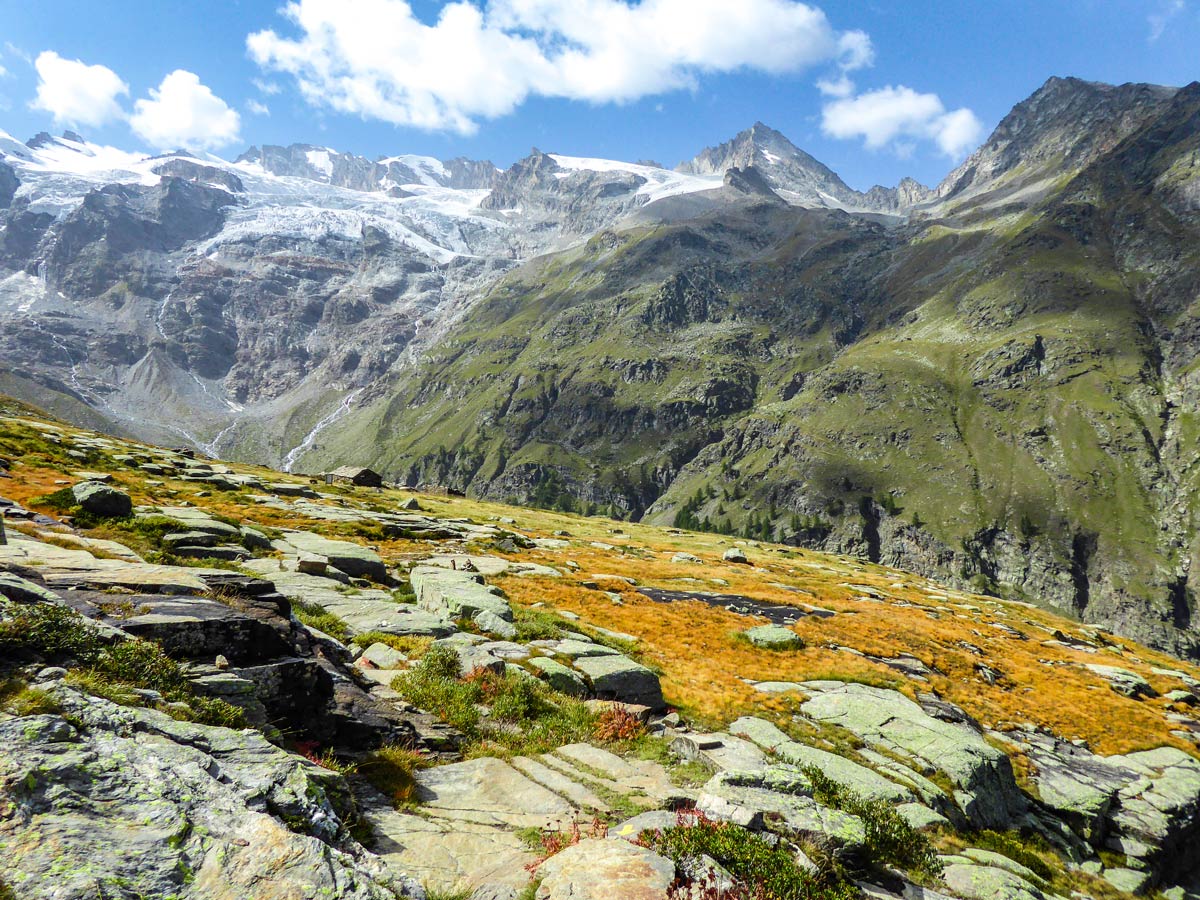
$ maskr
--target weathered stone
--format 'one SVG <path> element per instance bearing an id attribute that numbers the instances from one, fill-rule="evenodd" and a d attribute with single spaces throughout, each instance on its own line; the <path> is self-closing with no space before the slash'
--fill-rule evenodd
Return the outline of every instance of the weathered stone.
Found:
<path id="1" fill-rule="evenodd" d="M 0 595 L 18 603 L 35 603 L 39 602 L 58 603 L 62 602 L 56 593 L 38 584 L 16 575 L 10 572 L 0 571 Z"/>
<path id="2" fill-rule="evenodd" d="M 270 577 L 280 592 L 292 600 L 317 604 L 346 623 L 352 636 L 374 631 L 400 636 L 419 636 L 442 637 L 454 634 L 455 628 L 450 621 L 408 604 L 398 604 L 389 592 L 373 589 L 363 589 L 349 593 L 339 590 L 326 578 L 298 573 L 271 573 Z"/>
<path id="3" fill-rule="evenodd" d="M 569 639 L 560 641 L 553 648 L 556 654 L 575 660 L 582 658 L 597 656 L 616 656 L 620 655 L 619 651 L 613 649 L 588 640 Z"/>
<path id="4" fill-rule="evenodd" d="M 721 772 L 705 783 L 696 807 L 710 816 L 728 817 L 730 810 L 742 810 L 753 814 L 752 819 L 757 822 L 769 815 L 777 818 L 784 828 L 794 834 L 826 841 L 841 853 L 858 854 L 866 843 L 866 833 L 862 822 L 855 816 L 825 807 L 813 799 L 810 785 L 799 769 L 787 766 L 772 766 L 761 772 L 753 773 Z M 742 823 L 737 816 L 731 820 Z"/>
<path id="5" fill-rule="evenodd" d="M 546 765 L 538 760 L 526 757 L 515 757 L 511 762 L 514 768 L 544 787 L 567 799 L 575 807 L 601 813 L 608 812 L 610 807 L 589 788 L 573 780 L 561 772 Z"/>
<path id="6" fill-rule="evenodd" d="M 1107 816 L 1117 799 L 1119 790 L 1139 776 L 1131 769 L 1121 766 L 1119 756 L 1109 759 L 1095 755 L 1085 749 L 1043 734 L 1023 732 L 1014 733 L 1013 737 L 1032 763 L 1033 779 L 1042 803 L 1056 811 L 1075 832 L 1085 840 L 1097 844 L 1102 841 L 1108 828 Z"/>
<path id="7" fill-rule="evenodd" d="M 446 569 L 436 566 L 417 566 L 410 571 L 410 579 L 420 607 L 450 619 L 471 618 L 481 611 L 486 610 L 508 622 L 512 622 L 513 614 L 508 603 L 496 590 L 485 585 L 479 574 Z"/>
<path id="8" fill-rule="evenodd" d="M 94 481 L 86 481 L 72 486 L 72 493 L 77 504 L 86 512 L 98 517 L 126 517 L 132 514 L 133 506 L 129 495 L 124 492 L 105 484 Z"/>
<path id="9" fill-rule="evenodd" d="M 332 540 L 306 531 L 291 531 L 284 534 L 282 542 L 292 547 L 299 553 L 314 554 L 325 558 L 329 564 L 350 576 L 368 578 L 377 582 L 387 582 L 387 569 L 377 553 L 362 545 L 348 541 Z"/>
<path id="10" fill-rule="evenodd" d="M 227 541 L 240 540 L 241 532 L 238 527 L 214 518 L 203 510 L 194 507 L 182 506 L 164 506 L 162 507 L 139 507 L 137 514 L 138 518 L 168 518 L 179 524 L 181 531 L 196 531 L 208 533 Z"/>
<path id="11" fill-rule="evenodd" d="M 764 625 L 754 627 L 742 632 L 743 636 L 754 646 L 766 649 L 784 651 L 804 648 L 804 643 L 798 634 L 790 629 L 781 626 L 771 625 Z"/>
<path id="12" fill-rule="evenodd" d="M 1048 900 L 1047 896 L 1037 887 L 1005 869 L 971 864 L 952 864 L 945 867 L 943 879 L 947 887 L 957 895 L 970 900 Z"/>
<path id="13" fill-rule="evenodd" d="M 399 651 L 385 644 L 377 642 L 372 644 L 364 650 L 360 659 L 368 662 L 379 669 L 391 670 L 401 668 L 407 662 L 407 657 Z"/>
<path id="14" fill-rule="evenodd" d="M 1148 886 L 1150 878 L 1148 873 L 1132 869 L 1119 867 L 1115 868 L 1106 868 L 1102 873 L 1102 877 L 1111 885 L 1121 891 L 1131 894 L 1141 894 Z"/>
<path id="15" fill-rule="evenodd" d="M 955 798 L 967 819 L 977 827 L 1006 828 L 1026 811 L 1027 803 L 1016 784 L 1008 757 L 988 743 L 981 734 L 966 724 L 955 724 L 932 717 L 917 704 L 895 691 L 844 682 L 805 682 L 804 689 L 813 695 L 801 708 L 805 714 L 819 721 L 840 725 L 869 743 L 891 752 L 912 757 L 931 769 L 945 772 L 956 786 Z"/>
<path id="16" fill-rule="evenodd" d="M 724 552 L 723 557 L 723 561 L 739 564 L 745 564 L 749 562 L 744 551 L 737 547 L 733 547 Z"/>
<path id="17" fill-rule="evenodd" d="M 607 834 L 608 838 L 617 838 L 635 842 L 644 831 L 664 831 L 679 826 L 679 813 L 666 810 L 653 810 L 641 813 L 623 822 L 609 828 Z"/>
<path id="18" fill-rule="evenodd" d="M 575 667 L 588 677 L 597 696 L 602 699 L 612 699 L 645 705 L 657 710 L 665 706 L 658 677 L 649 669 L 622 655 L 606 655 L 581 658 L 575 661 Z"/>
<path id="19" fill-rule="evenodd" d="M 179 546 L 190 545 L 196 547 L 209 547 L 214 546 L 220 542 L 221 536 L 210 532 L 194 530 L 179 532 L 171 532 L 163 535 L 161 542 L 164 546 L 173 549 Z"/>
<path id="20" fill-rule="evenodd" d="M 588 686 L 582 677 L 576 672 L 564 665 L 549 657 L 531 657 L 528 661 L 529 665 L 543 674 L 547 682 L 553 689 L 572 696 L 581 697 L 587 696 L 589 692 Z"/>
<path id="21" fill-rule="evenodd" d="M 750 741 L 722 733 L 711 734 L 688 733 L 677 736 L 671 743 L 670 749 L 679 757 L 699 762 L 711 772 L 732 771 L 746 772 L 764 770 L 767 765 L 766 755 Z"/>
<path id="22" fill-rule="evenodd" d="M 511 639 L 517 635 L 517 629 L 513 624 L 491 610 L 481 609 L 475 613 L 472 619 L 477 626 L 485 632 L 506 639 Z"/>
<path id="23" fill-rule="evenodd" d="M 536 871 L 541 880 L 536 896 L 539 900 L 665 900 L 676 875 L 674 863 L 647 849 L 622 840 L 588 838 L 547 859 Z"/>
<path id="24" fill-rule="evenodd" d="M 1132 671 L 1118 667 L 1096 664 L 1089 664 L 1085 667 L 1095 674 L 1099 675 L 1108 681 L 1113 690 L 1121 694 L 1132 698 L 1147 697 L 1157 697 L 1157 693 L 1143 677 Z"/>
<path id="25" fill-rule="evenodd" d="M 302 896 L 327 895 L 356 900 L 391 900 L 396 889 L 405 897 L 423 896 L 415 883 L 402 880 L 360 850 L 348 836 L 341 817 L 350 811 L 349 791 L 339 775 L 272 746 L 260 734 L 184 723 L 152 710 L 122 707 L 55 685 L 54 695 L 85 728 L 79 732 L 59 716 L 33 716 L 0 722 L 3 781 L 28 793 L 19 817 L 0 817 L 0 877 L 27 898 L 96 896 L 96 885 L 122 885 L 121 890 L 149 897 L 177 897 L 183 900 L 289 900 Z M 304 824 L 293 831 L 284 821 Z"/>
<path id="26" fill-rule="evenodd" d="M 502 674 L 506 671 L 504 661 L 477 647 L 468 645 L 459 645 L 454 648 L 459 658 L 460 676 L 466 676 L 477 670 L 488 671 L 498 674 Z"/>
<path id="27" fill-rule="evenodd" d="M 658 805 L 668 806 L 691 798 L 695 792 L 676 786 L 661 765 L 650 761 L 623 758 L 603 749 L 583 743 L 562 746 L 552 755 L 542 757 L 543 761 L 555 759 L 564 760 L 572 766 L 580 766 L 594 778 L 597 772 L 601 777 L 610 779 L 620 793 L 638 792 Z"/>
<path id="28" fill-rule="evenodd" d="M 1132 770 L 1139 776 L 1119 790 L 1116 805 L 1109 815 L 1111 831 L 1107 846 L 1131 856 L 1145 859 L 1159 871 L 1169 875 L 1194 871 L 1200 860 L 1200 761 L 1173 747 L 1161 747 L 1108 759 Z"/>

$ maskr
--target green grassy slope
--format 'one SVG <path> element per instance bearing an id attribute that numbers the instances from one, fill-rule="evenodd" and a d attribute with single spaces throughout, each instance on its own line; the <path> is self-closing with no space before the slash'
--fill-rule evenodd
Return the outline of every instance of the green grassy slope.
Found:
<path id="1" fill-rule="evenodd" d="M 1196 553 L 1196 358 L 1200 345 L 1200 228 L 1199 89 L 1184 89 L 1163 114 L 1081 171 L 1064 175 L 1031 202 L 969 207 L 891 231 L 841 213 L 755 206 L 674 224 L 597 235 L 584 247 L 529 263 L 501 282 L 409 380 L 347 419 L 322 453 L 332 461 L 367 443 L 378 465 L 410 482 L 443 483 L 481 496 L 642 517 L 733 530 L 864 556 L 1049 605 L 1181 653 L 1197 653 L 1189 572 Z"/>

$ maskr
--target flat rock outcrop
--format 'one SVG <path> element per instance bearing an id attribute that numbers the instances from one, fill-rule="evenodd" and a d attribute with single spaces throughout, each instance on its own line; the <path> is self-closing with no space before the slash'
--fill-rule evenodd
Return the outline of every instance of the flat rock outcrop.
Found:
<path id="1" fill-rule="evenodd" d="M 156 711 L 123 707 L 58 686 L 52 692 L 66 715 L 41 715 L 0 721 L 0 790 L 9 801 L 0 808 L 0 875 L 22 898 L 99 897 L 132 890 L 143 896 L 206 900 L 291 900 L 299 896 L 327 895 L 354 900 L 391 900 L 395 897 L 424 897 L 417 884 L 390 872 L 347 835 L 348 789 L 340 776 L 269 744 L 260 734 L 184 723 Z"/>

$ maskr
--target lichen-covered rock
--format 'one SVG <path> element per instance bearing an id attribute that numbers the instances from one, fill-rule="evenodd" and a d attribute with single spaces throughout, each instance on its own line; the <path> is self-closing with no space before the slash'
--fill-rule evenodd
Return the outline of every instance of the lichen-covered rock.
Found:
<path id="1" fill-rule="evenodd" d="M 377 553 L 365 546 L 347 541 L 333 540 L 305 531 L 286 532 L 279 542 L 294 548 L 294 552 L 312 554 L 323 557 L 332 565 L 347 575 L 367 578 L 377 582 L 387 582 L 387 568 Z"/>
<path id="2" fill-rule="evenodd" d="M 75 501 L 84 511 L 98 517 L 126 517 L 132 514 L 133 504 L 128 494 L 108 485 L 93 481 L 85 481 L 73 486 L 72 491 Z"/>
<path id="3" fill-rule="evenodd" d="M 449 619 L 472 618 L 484 609 L 506 622 L 513 622 L 513 613 L 508 603 L 495 589 L 485 585 L 481 576 L 476 573 L 459 571 L 435 566 L 417 566 L 410 571 L 410 580 L 417 597 L 418 605 L 431 612 Z"/>
<path id="4" fill-rule="evenodd" d="M 748 629 L 741 634 L 753 645 L 764 649 L 777 650 L 790 650 L 803 648 L 804 643 L 798 634 L 790 629 L 781 626 L 771 625 L 763 625 Z"/>
<path id="5" fill-rule="evenodd" d="M 1006 869 L 991 866 L 968 864 L 952 864 L 945 868 L 943 879 L 947 887 L 955 894 L 967 900 L 1048 900 L 1048 896 L 1038 887 Z"/>
<path id="6" fill-rule="evenodd" d="M 541 880 L 536 896 L 539 900 L 665 900 L 677 872 L 672 862 L 647 849 L 619 839 L 586 839 L 549 858 L 538 868 L 537 873 Z"/>
<path id="7" fill-rule="evenodd" d="M 777 824 L 793 834 L 813 839 L 832 847 L 837 853 L 855 855 L 862 851 L 866 843 L 866 831 L 862 821 L 856 816 L 824 806 L 813 799 L 811 786 L 800 770 L 789 766 L 773 766 L 761 772 L 749 773 L 726 772 L 717 774 L 705 784 L 697 801 L 697 808 L 712 818 L 731 821 L 744 827 L 759 828 L 768 816 L 777 818 Z"/>
<path id="8" fill-rule="evenodd" d="M 955 785 L 955 799 L 969 822 L 977 827 L 1010 828 L 1020 821 L 1027 809 L 1027 800 L 1016 785 L 1010 760 L 1004 753 L 989 744 L 982 735 L 968 724 L 947 722 L 933 717 L 919 705 L 896 691 L 858 684 L 824 681 L 804 683 L 804 689 L 813 695 L 801 708 L 805 714 L 819 721 L 844 727 L 870 744 L 913 759 L 923 767 L 945 773 Z"/>
<path id="9" fill-rule="evenodd" d="M 421 888 L 394 875 L 348 836 L 343 818 L 350 809 L 348 789 L 340 776 L 269 744 L 259 733 L 181 723 L 155 711 L 118 706 L 60 686 L 52 690 L 73 724 L 55 714 L 0 721 L 0 845 L 0 876 L 25 900 L 66 900 L 123 895 L 213 900 L 288 900 L 303 896 L 331 896 L 356 900 L 392 900 L 393 896 L 422 897 Z"/>
<path id="10" fill-rule="evenodd" d="M 534 657 L 528 660 L 530 666 L 539 670 L 553 689 L 572 696 L 583 697 L 589 693 L 588 687 L 584 680 L 577 672 L 549 657 Z"/>
<path id="11" fill-rule="evenodd" d="M 653 709 L 662 709 L 665 705 L 658 676 L 651 670 L 620 654 L 584 657 L 576 660 L 574 665 L 589 678 L 596 696 L 602 699 L 612 699 L 647 706 Z"/>

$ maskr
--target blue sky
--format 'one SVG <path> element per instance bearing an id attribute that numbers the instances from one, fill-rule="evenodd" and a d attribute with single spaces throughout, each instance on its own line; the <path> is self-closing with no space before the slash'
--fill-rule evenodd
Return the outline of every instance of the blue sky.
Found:
<path id="1" fill-rule="evenodd" d="M 374 157 L 403 153 L 486 158 L 506 167 L 534 146 L 552 152 L 673 164 L 759 120 L 777 128 L 859 188 L 894 183 L 906 174 L 934 184 L 991 130 L 1007 111 L 1053 74 L 1113 82 L 1144 81 L 1180 85 L 1200 77 L 1200 0 L 1051 0 L 798 3 L 792 0 L 497 0 L 449 4 L 420 0 L 299 0 L 290 17 L 279 0 L 96 2 L 92 0 L 1 0 L 0 13 L 0 127 L 19 138 L 73 126 L 91 140 L 133 150 L 192 145 L 232 158 L 249 144 L 309 142 Z"/>

